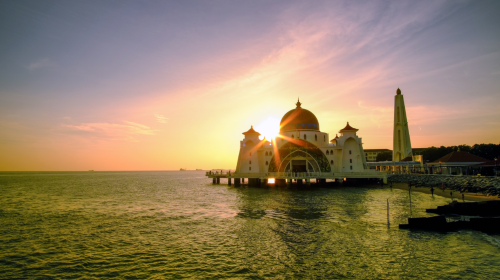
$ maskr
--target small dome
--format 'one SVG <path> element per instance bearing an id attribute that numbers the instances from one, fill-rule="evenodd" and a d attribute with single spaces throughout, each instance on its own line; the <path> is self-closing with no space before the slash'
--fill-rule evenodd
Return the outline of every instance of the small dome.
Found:
<path id="1" fill-rule="evenodd" d="M 253 126 L 251 126 L 251 128 L 247 131 L 241 134 L 244 134 L 245 136 L 248 135 L 257 135 L 257 136 L 261 135 L 260 133 L 256 132 L 253 128 Z"/>
<path id="2" fill-rule="evenodd" d="M 301 108 L 301 104 L 299 100 L 296 104 L 297 106 L 295 109 L 291 110 L 285 114 L 281 120 L 280 125 L 280 132 L 300 129 L 301 130 L 312 130 L 319 131 L 319 123 L 316 117 L 313 113 L 308 110 Z"/>

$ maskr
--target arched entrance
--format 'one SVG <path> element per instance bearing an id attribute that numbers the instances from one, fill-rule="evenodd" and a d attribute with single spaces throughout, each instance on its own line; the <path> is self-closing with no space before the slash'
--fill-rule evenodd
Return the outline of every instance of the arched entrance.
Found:
<path id="1" fill-rule="evenodd" d="M 283 145 L 271 159 L 268 171 L 271 172 L 331 172 L 331 167 L 329 161 L 320 149 L 313 144 L 303 140 L 297 139 L 292 139 L 291 141 Z"/>
<path id="2" fill-rule="evenodd" d="M 282 160 L 280 165 L 278 169 L 280 173 L 281 172 L 321 172 L 319 165 L 316 161 L 313 156 L 303 151 L 298 150 L 292 152 L 283 159 Z"/>

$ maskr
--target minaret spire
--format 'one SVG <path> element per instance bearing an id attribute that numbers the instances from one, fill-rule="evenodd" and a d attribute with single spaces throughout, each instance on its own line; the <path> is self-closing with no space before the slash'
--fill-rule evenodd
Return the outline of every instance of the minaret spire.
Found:
<path id="1" fill-rule="evenodd" d="M 299 97 L 298 100 L 296 104 L 297 106 L 297 108 L 301 108 L 301 104 L 299 100 Z"/>
<path id="2" fill-rule="evenodd" d="M 398 162 L 402 160 L 407 157 L 412 156 L 412 150 L 409 132 L 408 124 L 403 96 L 399 87 L 396 92 L 395 98 L 394 113 L 394 120 L 393 143 L 393 161 Z"/>

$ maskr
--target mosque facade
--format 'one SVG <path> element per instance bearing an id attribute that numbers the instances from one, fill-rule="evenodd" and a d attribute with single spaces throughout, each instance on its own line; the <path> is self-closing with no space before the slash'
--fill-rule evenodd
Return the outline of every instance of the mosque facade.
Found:
<path id="1" fill-rule="evenodd" d="M 251 128 L 243 133 L 244 137 L 240 144 L 240 149 L 236 168 L 232 177 L 251 178 L 267 178 L 274 177 L 278 178 L 302 177 L 341 179 L 354 177 L 359 178 L 382 178 L 372 170 L 368 169 L 362 143 L 362 138 L 357 135 L 358 130 L 347 123 L 345 127 L 339 130 L 338 134 L 331 138 L 329 134 L 320 130 L 320 125 L 315 115 L 309 110 L 302 108 L 302 104 L 298 101 L 295 108 L 287 112 L 280 121 L 280 135 L 271 141 L 259 139 L 260 133 Z"/>

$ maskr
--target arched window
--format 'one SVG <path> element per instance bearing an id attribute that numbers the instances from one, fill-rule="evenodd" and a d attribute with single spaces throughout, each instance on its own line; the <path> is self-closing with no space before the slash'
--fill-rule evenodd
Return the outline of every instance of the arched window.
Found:
<path id="1" fill-rule="evenodd" d="M 251 170 L 251 167 L 249 167 L 249 170 Z"/>
<path id="2" fill-rule="evenodd" d="M 350 159 L 350 163 L 352 163 L 352 159 Z"/>
<path id="3" fill-rule="evenodd" d="M 351 150 L 349 150 L 349 154 L 351 154 Z"/>
<path id="4" fill-rule="evenodd" d="M 268 165 L 268 161 L 267 160 L 265 164 Z"/>
<path id="5" fill-rule="evenodd" d="M 304 140 L 307 140 L 307 137 L 305 133 L 304 136 Z"/>
<path id="6" fill-rule="evenodd" d="M 249 155 L 251 156 L 252 154 L 250 151 Z"/>
<path id="7" fill-rule="evenodd" d="M 330 154 L 333 155 L 333 150 L 330 150 Z"/>
<path id="8" fill-rule="evenodd" d="M 292 134 L 291 138 L 294 139 L 294 135 Z"/>
<path id="9" fill-rule="evenodd" d="M 331 160 L 331 165 L 333 165 L 333 160 Z"/>
<path id="10" fill-rule="evenodd" d="M 317 135 L 315 135 L 315 141 L 317 141 Z"/>
<path id="11" fill-rule="evenodd" d="M 249 161 L 249 165 L 250 164 L 253 162 Z"/>
<path id="12" fill-rule="evenodd" d="M 329 155 L 329 151 L 327 149 L 326 154 L 327 155 Z"/>
<path id="13" fill-rule="evenodd" d="M 269 152 L 269 156 L 272 156 L 272 152 Z"/>
<path id="14" fill-rule="evenodd" d="M 266 150 L 265 155 L 266 156 L 268 156 L 268 152 Z"/>
<path id="15" fill-rule="evenodd" d="M 350 166 L 351 171 L 352 170 L 352 166 Z"/>
<path id="16" fill-rule="evenodd" d="M 326 141 L 326 135 L 324 135 L 324 141 Z"/>

